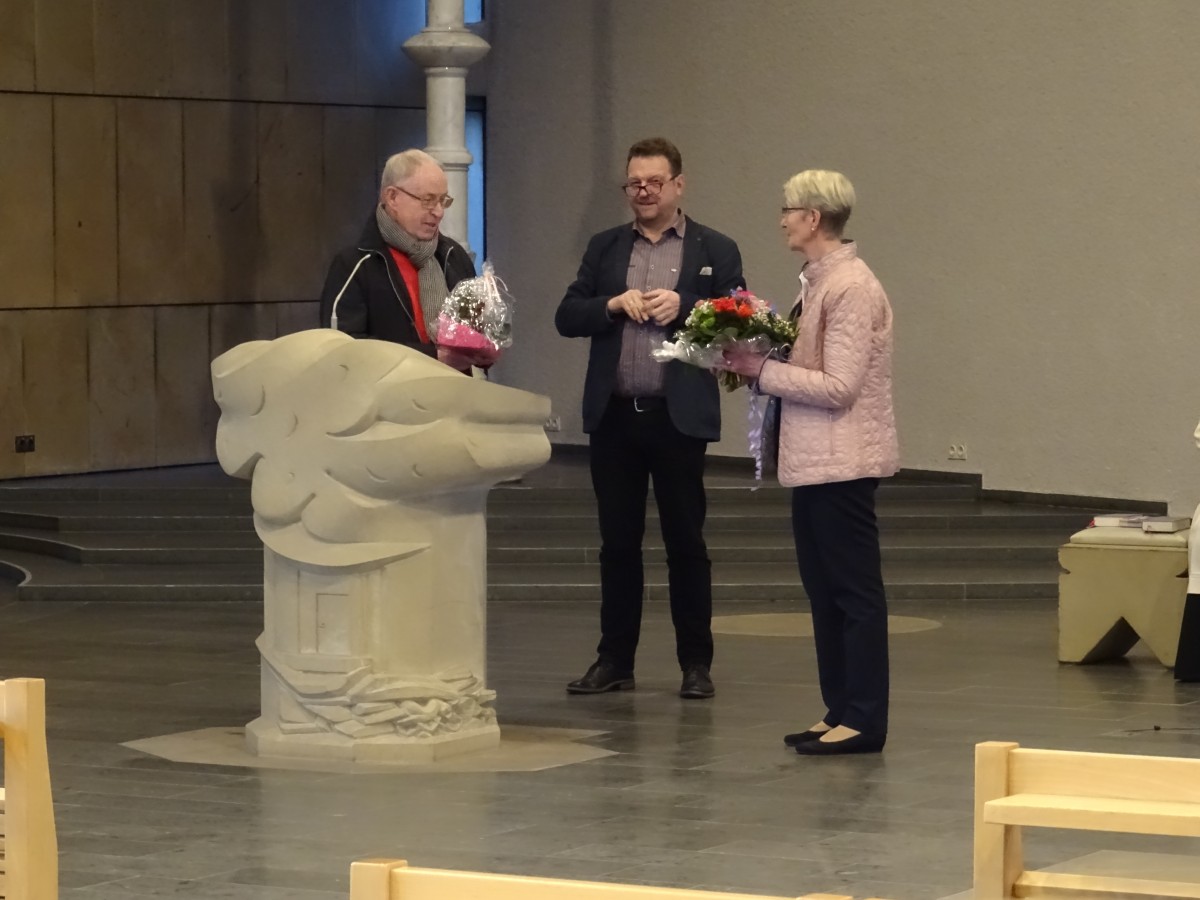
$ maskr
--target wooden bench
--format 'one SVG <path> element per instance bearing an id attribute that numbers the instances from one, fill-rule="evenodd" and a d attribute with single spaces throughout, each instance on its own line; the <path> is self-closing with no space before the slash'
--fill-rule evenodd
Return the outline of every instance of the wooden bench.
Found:
<path id="1" fill-rule="evenodd" d="M 58 861 L 45 732 L 45 681 L 38 679 L 10 679 L 0 682 L 0 737 L 4 745 L 4 783 L 0 790 L 0 898 L 7 900 L 55 900 L 58 896 Z"/>
<path id="2" fill-rule="evenodd" d="M 589 882 L 546 878 L 409 867 L 404 860 L 384 859 L 369 859 L 352 863 L 351 869 L 350 900 L 789 900 L 779 897 L 610 883 Z M 807 894 L 798 900 L 853 900 L 845 896 L 829 894 Z"/>
<path id="3" fill-rule="evenodd" d="M 974 900 L 999 900 L 1045 890 L 1200 898 L 1200 884 L 1183 884 L 1144 878 L 1024 871 L 1020 828 L 1026 826 L 1189 837 L 1200 836 L 1200 759 L 1027 749 L 1006 741 L 976 744 L 974 830 Z"/>

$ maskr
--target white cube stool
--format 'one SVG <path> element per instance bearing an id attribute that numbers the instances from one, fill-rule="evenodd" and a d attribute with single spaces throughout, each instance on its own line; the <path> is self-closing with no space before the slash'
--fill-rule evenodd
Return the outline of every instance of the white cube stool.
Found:
<path id="1" fill-rule="evenodd" d="M 1062 570 L 1059 583 L 1059 662 L 1088 663 L 1122 656 L 1141 638 L 1164 666 L 1174 667 L 1188 582 L 1188 533 L 1160 534 L 1144 533 L 1139 529 L 1119 527 L 1094 527 L 1078 532 L 1058 551 Z"/>

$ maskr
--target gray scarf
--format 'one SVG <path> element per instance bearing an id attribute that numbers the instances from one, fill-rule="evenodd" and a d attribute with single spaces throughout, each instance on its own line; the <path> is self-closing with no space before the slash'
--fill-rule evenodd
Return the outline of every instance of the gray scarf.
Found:
<path id="1" fill-rule="evenodd" d="M 431 340 L 436 338 L 436 323 L 448 293 L 444 272 L 434 259 L 439 239 L 419 241 L 402 229 L 387 213 L 383 206 L 379 204 L 376 214 L 377 224 L 385 242 L 406 255 L 418 271 L 420 302 L 427 330 Z"/>

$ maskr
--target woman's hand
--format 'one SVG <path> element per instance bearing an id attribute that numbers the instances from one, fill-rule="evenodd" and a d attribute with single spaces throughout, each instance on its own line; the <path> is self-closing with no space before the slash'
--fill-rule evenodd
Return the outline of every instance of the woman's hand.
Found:
<path id="1" fill-rule="evenodd" d="M 757 379 L 767 358 L 766 354 L 753 351 L 744 347 L 735 346 L 723 351 L 722 361 L 715 366 L 718 370 L 732 372 L 753 379 Z"/>

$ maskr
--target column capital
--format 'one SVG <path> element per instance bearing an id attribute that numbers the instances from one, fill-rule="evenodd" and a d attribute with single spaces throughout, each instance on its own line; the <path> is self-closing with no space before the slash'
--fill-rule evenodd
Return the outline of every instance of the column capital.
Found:
<path id="1" fill-rule="evenodd" d="M 432 29 L 428 27 L 404 43 L 402 49 L 417 64 L 427 69 L 448 67 L 465 69 L 484 58 L 490 50 L 490 44 L 481 37 L 464 28 L 444 28 Z"/>

